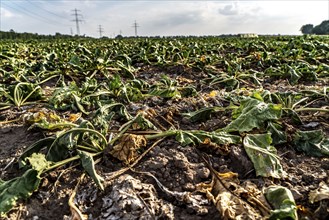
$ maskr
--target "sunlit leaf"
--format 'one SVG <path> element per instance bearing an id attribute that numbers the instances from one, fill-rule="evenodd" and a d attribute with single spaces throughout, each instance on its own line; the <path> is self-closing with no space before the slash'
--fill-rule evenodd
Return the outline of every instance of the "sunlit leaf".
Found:
<path id="1" fill-rule="evenodd" d="M 243 145 L 246 152 L 253 163 L 257 176 L 281 178 L 284 173 L 282 165 L 281 165 L 279 156 L 277 154 L 277 150 L 271 145 L 272 139 L 270 134 L 247 134 L 243 141 Z"/>
<path id="2" fill-rule="evenodd" d="M 234 120 L 227 126 L 223 129 L 228 132 L 237 131 L 241 132 L 250 131 L 255 128 L 260 128 L 265 126 L 265 121 L 278 120 L 281 116 L 281 105 L 268 104 L 253 98 L 247 98 L 242 101 L 240 107 L 234 111 L 238 112 L 238 117 Z"/>
<path id="3" fill-rule="evenodd" d="M 270 220 L 285 219 L 298 220 L 297 209 L 294 198 L 290 190 L 284 187 L 280 186 L 271 186 L 265 189 L 265 194 L 266 198 L 271 205 L 271 206 L 275 209 L 271 211 L 271 214 L 269 218 Z"/>

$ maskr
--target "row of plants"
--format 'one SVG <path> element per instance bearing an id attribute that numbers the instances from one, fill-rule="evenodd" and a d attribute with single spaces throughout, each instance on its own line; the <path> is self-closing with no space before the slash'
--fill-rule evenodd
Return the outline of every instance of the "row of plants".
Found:
<path id="1" fill-rule="evenodd" d="M 2 217 L 15 206 L 17 200 L 28 197 L 37 190 L 44 174 L 61 166 L 66 166 L 77 160 L 99 188 L 104 189 L 103 180 L 95 167 L 95 161 L 107 154 L 127 165 L 134 163 L 143 149 L 151 143 L 162 138 L 173 138 L 182 146 L 200 146 L 218 149 L 224 154 L 231 145 L 242 146 L 253 164 L 258 177 L 282 179 L 286 174 L 282 167 L 276 148 L 288 144 L 298 151 L 311 156 L 322 157 L 329 157 L 329 138 L 323 129 L 312 129 L 305 117 L 312 119 L 311 113 L 317 113 L 317 123 L 326 127 L 329 109 L 329 87 L 323 86 L 313 89 L 291 89 L 291 91 L 268 90 L 263 87 L 265 82 L 283 81 L 290 85 L 295 85 L 301 82 L 327 82 L 329 66 L 327 62 L 329 46 L 325 38 L 307 37 L 279 38 L 239 39 L 193 38 L 171 39 L 131 39 L 100 41 L 66 41 L 6 43 L 0 45 L 0 111 L 16 110 L 20 112 L 17 122 L 45 132 L 46 137 L 29 146 L 18 159 L 19 167 L 25 171 L 23 175 L 10 180 L 0 181 L 0 212 Z M 201 130 L 184 130 L 174 127 L 172 118 L 165 118 L 149 105 L 155 97 L 165 103 L 171 100 L 178 102 L 188 99 L 196 102 L 205 101 L 207 106 L 202 107 L 192 102 L 187 112 L 176 108 L 175 117 L 184 118 L 193 123 L 204 123 L 211 120 L 218 112 L 230 115 L 229 124 L 211 131 Z M 290 217 L 297 220 L 297 207 L 288 189 L 284 189 L 285 200 L 275 201 L 272 188 L 266 195 L 274 208 L 266 216 L 273 219 Z M 170 74 L 148 72 L 152 66 L 158 70 L 181 66 L 192 74 L 203 73 L 204 77 L 198 82 L 193 81 L 194 77 L 185 75 L 184 81 L 174 68 Z M 145 72 L 156 75 L 156 81 L 141 77 Z M 159 122 L 159 118 L 166 121 L 166 126 Z M 38 111 L 26 112 L 22 109 L 33 109 Z"/>

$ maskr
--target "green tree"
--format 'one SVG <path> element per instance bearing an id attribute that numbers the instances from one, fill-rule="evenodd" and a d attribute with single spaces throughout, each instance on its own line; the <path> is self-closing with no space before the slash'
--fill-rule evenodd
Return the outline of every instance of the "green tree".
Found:
<path id="1" fill-rule="evenodd" d="M 313 28 L 314 28 L 313 24 L 305 24 L 307 25 L 303 25 L 300 30 L 303 34 L 312 34 L 313 32 Z"/>
<path id="2" fill-rule="evenodd" d="M 313 29 L 313 33 L 318 35 L 322 35 L 329 34 L 329 20 L 327 20 L 323 21 L 320 25 L 315 26 Z"/>

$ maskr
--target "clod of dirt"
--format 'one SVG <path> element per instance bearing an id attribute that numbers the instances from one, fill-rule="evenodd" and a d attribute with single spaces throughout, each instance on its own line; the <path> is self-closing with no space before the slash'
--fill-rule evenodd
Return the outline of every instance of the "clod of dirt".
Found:
<path id="1" fill-rule="evenodd" d="M 251 161 L 248 157 L 246 153 L 242 148 L 243 147 L 236 146 L 232 146 L 231 149 L 229 156 L 231 160 L 230 166 L 231 166 L 232 171 L 233 171 L 239 174 L 239 176 L 244 177 L 251 171 L 254 169 L 253 165 Z"/>
<path id="2" fill-rule="evenodd" d="M 107 195 L 103 196 L 103 203 L 100 217 L 98 218 L 99 220 L 106 219 L 148 219 L 162 218 L 163 219 L 174 219 L 173 209 L 172 205 L 162 200 L 157 198 L 157 194 L 155 189 L 153 185 L 149 184 L 145 184 L 129 175 L 123 175 L 114 181 L 112 191 Z"/>

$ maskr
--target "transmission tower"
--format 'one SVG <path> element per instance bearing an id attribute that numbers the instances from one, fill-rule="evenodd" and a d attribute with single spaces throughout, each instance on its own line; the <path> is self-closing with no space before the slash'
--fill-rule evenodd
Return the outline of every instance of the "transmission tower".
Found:
<path id="1" fill-rule="evenodd" d="M 83 20 L 78 18 L 82 17 L 82 15 L 77 12 L 80 12 L 80 10 L 74 9 L 75 10 L 71 10 L 75 13 L 70 15 L 72 15 L 76 18 L 75 19 L 71 21 L 74 21 L 76 24 L 77 35 L 80 35 L 79 21 L 80 22 L 84 21 Z"/>
<path id="2" fill-rule="evenodd" d="M 103 34 L 104 30 L 101 25 L 99 25 L 98 30 L 100 37 L 101 39 L 102 36 L 102 32 Z"/>
<path id="3" fill-rule="evenodd" d="M 140 27 L 136 21 L 135 19 L 135 23 L 134 21 L 132 28 L 133 26 L 135 30 L 135 35 L 137 38 L 137 31 L 138 27 Z"/>

